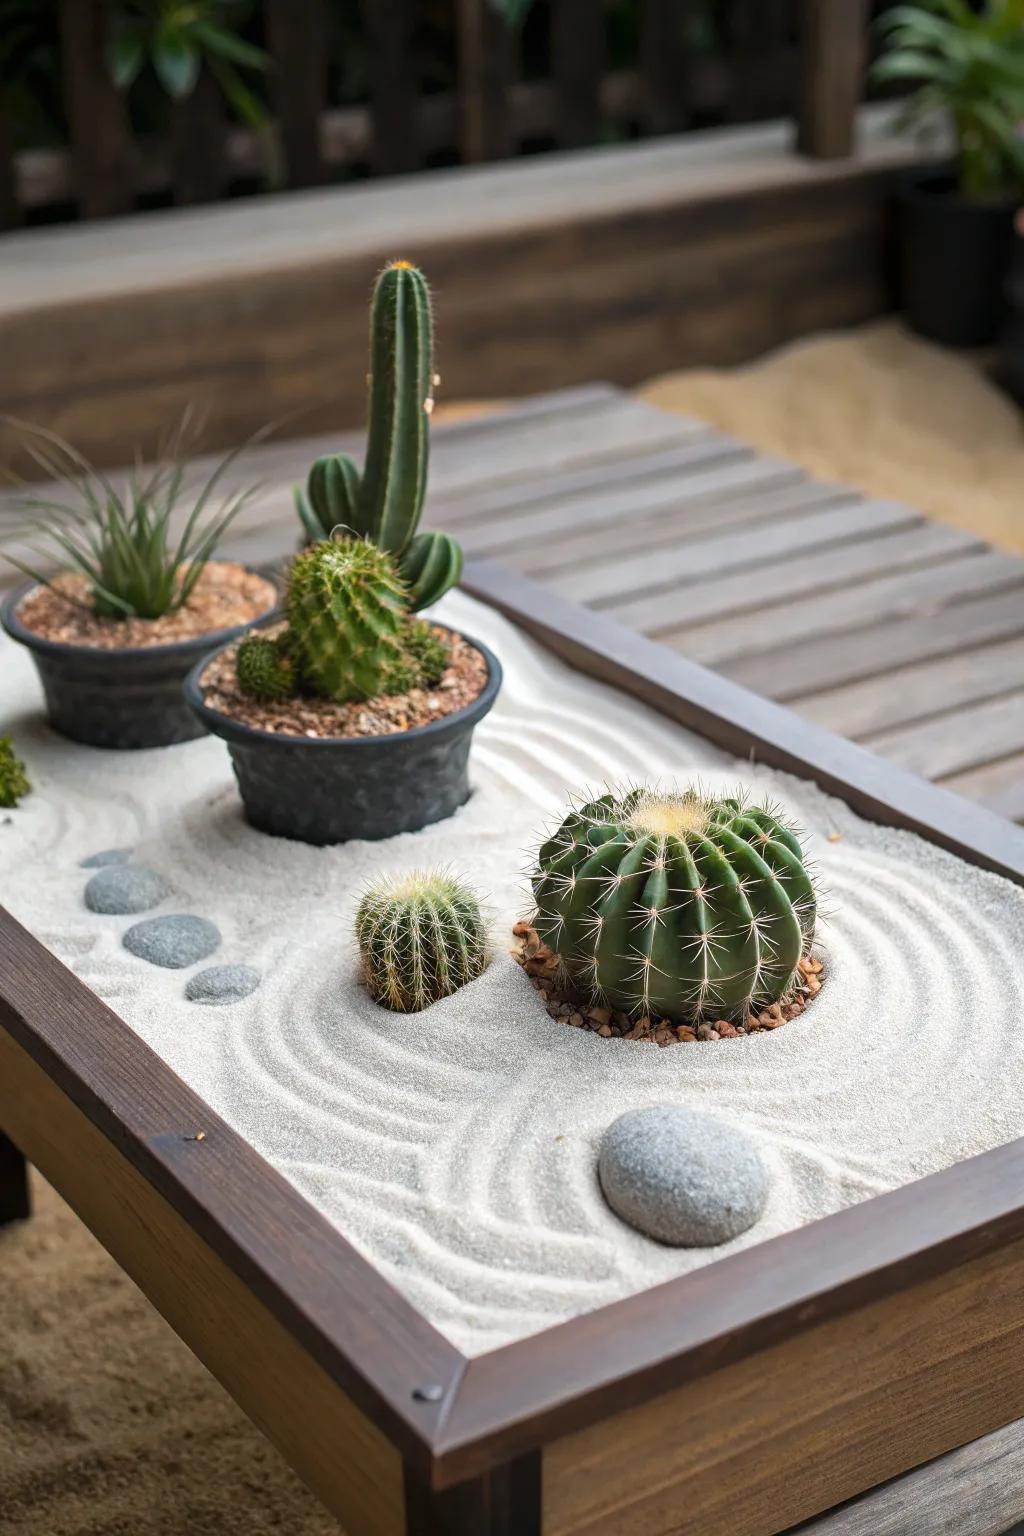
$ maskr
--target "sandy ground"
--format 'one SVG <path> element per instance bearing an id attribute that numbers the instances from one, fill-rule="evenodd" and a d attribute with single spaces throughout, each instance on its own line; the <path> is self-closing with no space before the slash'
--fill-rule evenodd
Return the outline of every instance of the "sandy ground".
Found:
<path id="1" fill-rule="evenodd" d="M 877 496 L 902 500 L 949 524 L 972 530 L 1002 547 L 1024 554 L 1024 415 L 988 378 L 977 360 L 937 348 L 911 335 L 898 322 L 887 321 L 853 331 L 803 340 L 739 370 L 677 372 L 653 381 L 638 393 L 656 405 L 702 418 L 765 451 L 787 456 L 819 478 L 847 483 Z"/>

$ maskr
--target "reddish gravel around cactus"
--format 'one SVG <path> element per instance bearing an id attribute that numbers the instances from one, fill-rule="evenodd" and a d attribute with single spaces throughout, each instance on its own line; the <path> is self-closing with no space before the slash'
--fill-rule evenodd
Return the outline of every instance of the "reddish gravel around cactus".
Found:
<path id="1" fill-rule="evenodd" d="M 255 729 L 310 738 L 366 737 L 394 734 L 431 723 L 470 705 L 479 695 L 487 682 L 487 665 L 482 654 L 460 635 L 439 627 L 436 632 L 452 644 L 449 664 L 437 686 L 421 688 L 362 702 L 343 703 L 303 696 L 262 703 L 242 693 L 236 681 L 234 645 L 214 657 L 202 675 L 201 684 L 205 703 L 212 709 Z M 280 632 L 284 625 L 259 631 L 268 636 Z"/>
<path id="2" fill-rule="evenodd" d="M 821 959 L 810 955 L 800 959 L 801 984 L 793 998 L 757 1013 L 749 1013 L 743 1022 L 720 1020 L 702 1022 L 693 1027 L 648 1017 L 633 1019 L 624 1013 L 591 1004 L 582 999 L 560 971 L 557 954 L 541 942 L 534 927 L 525 922 L 517 922 L 513 930 L 512 956 L 526 971 L 534 988 L 538 991 L 549 1015 L 558 1021 L 605 1037 L 652 1043 L 662 1046 L 688 1042 L 727 1039 L 773 1030 L 801 1015 L 820 990 L 825 976 Z"/>
<path id="3" fill-rule="evenodd" d="M 31 591 L 18 608 L 18 617 L 27 628 L 49 640 L 111 650 L 172 644 L 248 624 L 268 613 L 277 600 L 277 589 L 269 580 L 233 562 L 210 562 L 204 569 L 187 601 L 177 610 L 155 619 L 129 618 L 118 620 L 97 616 L 88 608 L 89 584 L 84 576 L 68 573 L 56 577 L 53 589 L 39 586 Z"/>

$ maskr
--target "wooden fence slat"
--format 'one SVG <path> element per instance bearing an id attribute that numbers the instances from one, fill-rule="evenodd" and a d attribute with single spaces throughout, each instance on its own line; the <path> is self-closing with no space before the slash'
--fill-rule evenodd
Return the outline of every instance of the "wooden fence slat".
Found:
<path id="1" fill-rule="evenodd" d="M 862 92 L 872 0 L 801 0 L 800 21 L 800 52 L 797 117 L 797 147 L 800 152 L 813 158 L 833 159 L 849 157 L 854 149 L 856 115 Z"/>
<path id="2" fill-rule="evenodd" d="M 419 84 L 415 74 L 414 33 L 414 0 L 365 0 L 364 11 L 368 57 L 370 106 L 373 124 L 373 158 L 375 169 L 387 175 L 415 170 L 421 163 L 416 131 Z"/>
<path id="3" fill-rule="evenodd" d="M 17 194 L 17 182 L 13 134 L 9 117 L 4 104 L 0 100 L 0 230 L 17 227 L 21 220 L 21 210 Z"/>
<path id="4" fill-rule="evenodd" d="M 510 27 L 487 0 L 457 0 L 460 118 L 460 151 L 463 164 L 505 158 L 512 149 L 507 97 L 512 71 L 514 35 Z"/>
<path id="5" fill-rule="evenodd" d="M 566 149 L 584 147 L 600 143 L 602 120 L 600 86 L 605 60 L 604 9 L 598 0 L 557 0 L 551 9 L 552 72 L 557 86 L 557 136 L 559 145 Z"/>
<path id="6" fill-rule="evenodd" d="M 784 89 L 786 72 L 792 78 L 792 60 L 791 35 L 796 0 L 731 0 L 729 22 L 732 47 L 727 63 L 728 100 L 724 114 L 729 122 L 752 122 L 785 110 L 792 95 Z M 779 61 L 780 68 L 770 70 L 765 67 L 768 60 Z M 790 65 L 787 72 L 783 65 L 784 59 Z"/>
<path id="7" fill-rule="evenodd" d="M 102 0 L 59 0 L 59 26 L 62 74 L 73 155 L 77 202 L 82 216 L 88 218 L 125 212 L 133 205 L 133 150 L 125 104 L 109 77 L 104 51 L 106 8 Z"/>
<path id="8" fill-rule="evenodd" d="M 218 198 L 223 189 L 225 177 L 225 106 L 217 81 L 204 67 L 190 96 L 173 103 L 171 125 L 172 157 L 175 202 L 182 205 L 210 202 Z"/>
<path id="9" fill-rule="evenodd" d="M 326 175 L 321 142 L 320 118 L 326 107 L 327 37 L 325 0 L 264 0 L 267 43 L 271 59 L 270 88 L 278 125 L 288 187 L 305 187 L 321 183 Z"/>
<path id="10" fill-rule="evenodd" d="M 640 67 L 642 82 L 642 117 L 644 129 L 653 134 L 665 134 L 679 131 L 686 126 L 689 113 L 689 61 L 683 33 L 683 18 L 685 7 L 679 0 L 641 0 Z"/>

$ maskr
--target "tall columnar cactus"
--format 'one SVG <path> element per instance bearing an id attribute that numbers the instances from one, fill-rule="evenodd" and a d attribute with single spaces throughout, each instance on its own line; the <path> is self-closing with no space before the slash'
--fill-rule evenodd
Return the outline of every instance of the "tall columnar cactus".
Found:
<path id="1" fill-rule="evenodd" d="M 554 836 L 541 847 L 533 882 L 538 936 L 558 953 L 569 974 L 591 995 L 615 1008 L 684 1022 L 733 1015 L 780 1000 L 793 987 L 800 958 L 814 933 L 816 894 L 797 835 L 770 806 L 750 806 L 741 798 L 717 798 L 698 789 L 664 792 L 635 789 L 622 793 L 610 793 L 571 810 Z"/>
<path id="2" fill-rule="evenodd" d="M 405 663 L 403 636 L 408 622 L 405 592 L 389 556 L 364 539 L 332 539 L 315 545 L 296 556 L 290 572 L 286 601 L 289 653 L 297 670 L 299 685 L 310 692 L 339 701 L 364 700 L 395 691 L 395 674 Z"/>
<path id="3" fill-rule="evenodd" d="M 487 929 L 476 894 L 445 871 L 417 871 L 401 878 L 383 881 L 366 892 L 357 911 L 356 928 L 365 984 L 374 999 L 399 1012 L 420 1011 L 482 974 L 489 961 Z"/>
<path id="4" fill-rule="evenodd" d="M 305 489 L 296 488 L 296 506 L 307 535 L 313 540 L 328 538 L 335 529 L 371 540 L 395 557 L 414 612 L 436 601 L 459 580 L 462 568 L 462 549 L 449 535 L 438 532 L 417 533 L 427 485 L 430 413 L 433 406 L 433 325 L 429 291 L 422 273 L 407 261 L 396 261 L 383 270 L 376 284 L 371 309 L 370 385 L 367 451 L 363 476 L 349 455 L 339 454 L 322 457 L 313 464 Z"/>

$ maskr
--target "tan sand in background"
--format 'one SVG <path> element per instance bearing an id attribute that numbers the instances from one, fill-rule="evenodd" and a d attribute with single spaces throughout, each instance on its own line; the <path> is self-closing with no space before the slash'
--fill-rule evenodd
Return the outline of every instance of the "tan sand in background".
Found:
<path id="1" fill-rule="evenodd" d="M 952 525 L 972 530 L 1002 547 L 1024 554 L 1024 415 L 989 379 L 976 361 L 916 339 L 896 322 L 888 321 L 845 333 L 814 337 L 776 352 L 753 364 L 736 370 L 679 372 L 656 379 L 638 393 L 659 407 L 697 416 L 765 451 L 790 457 L 818 478 L 846 483 L 876 496 L 899 499 Z"/>

